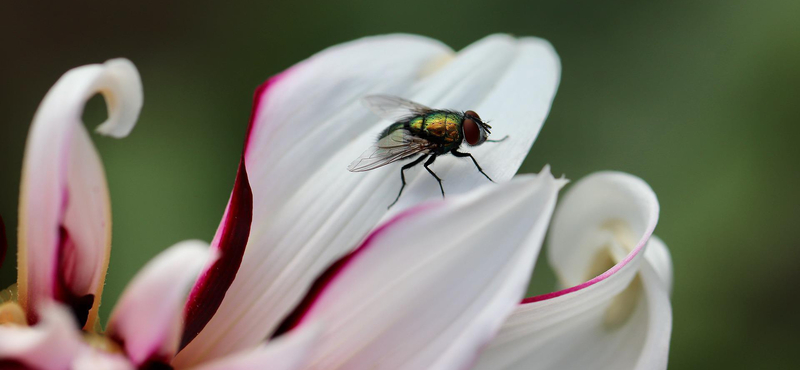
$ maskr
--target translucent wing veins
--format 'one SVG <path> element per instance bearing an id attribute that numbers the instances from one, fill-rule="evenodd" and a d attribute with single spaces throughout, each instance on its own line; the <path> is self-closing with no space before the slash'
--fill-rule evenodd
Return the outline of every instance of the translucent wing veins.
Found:
<path id="1" fill-rule="evenodd" d="M 362 103 L 374 113 L 382 118 L 394 121 L 410 115 L 422 115 L 430 112 L 432 109 L 424 105 L 402 98 L 396 96 L 380 94 L 369 95 L 362 98 Z"/>
<path id="2" fill-rule="evenodd" d="M 426 140 L 415 136 L 405 129 L 400 128 L 392 132 L 385 136 L 365 151 L 347 167 L 350 172 L 360 172 L 372 170 L 411 156 L 422 153 L 426 153 L 431 149 L 435 148 L 435 144 L 431 143 Z"/>

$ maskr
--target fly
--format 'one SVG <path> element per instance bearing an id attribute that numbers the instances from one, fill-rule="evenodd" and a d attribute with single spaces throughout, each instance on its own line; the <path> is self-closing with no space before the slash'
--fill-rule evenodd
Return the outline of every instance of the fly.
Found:
<path id="1" fill-rule="evenodd" d="M 443 198 L 445 194 L 441 179 L 429 167 L 438 156 L 449 154 L 459 157 L 469 157 L 477 168 L 489 181 L 493 181 L 482 169 L 476 160 L 470 153 L 460 152 L 459 149 L 464 141 L 469 146 L 477 146 L 487 142 L 499 142 L 505 140 L 508 136 L 498 140 L 488 140 L 491 128 L 477 113 L 471 110 L 461 111 L 434 109 L 399 97 L 387 95 L 370 95 L 363 98 L 363 102 L 373 112 L 383 118 L 399 119 L 382 131 L 377 141 L 348 166 L 350 172 L 362 172 L 372 170 L 400 160 L 415 159 L 401 167 L 401 177 L 402 185 L 396 199 L 389 205 L 390 209 L 399 199 L 406 184 L 404 171 L 425 161 L 423 167 L 438 181 Z"/>

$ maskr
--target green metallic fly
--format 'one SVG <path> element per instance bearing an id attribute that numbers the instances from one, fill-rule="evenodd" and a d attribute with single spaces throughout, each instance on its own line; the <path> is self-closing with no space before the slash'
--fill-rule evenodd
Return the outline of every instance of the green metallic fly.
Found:
<path id="1" fill-rule="evenodd" d="M 425 169 L 438 181 L 443 198 L 445 194 L 441 180 L 429 167 L 438 156 L 449 154 L 459 157 L 470 157 L 480 173 L 488 179 L 493 181 L 483 170 L 472 155 L 458 150 L 464 141 L 470 146 L 477 146 L 487 142 L 497 142 L 505 140 L 508 136 L 498 140 L 488 140 L 491 127 L 479 117 L 476 112 L 469 110 L 463 112 L 451 110 L 434 109 L 399 97 L 387 95 L 370 95 L 363 98 L 364 104 L 373 112 L 383 118 L 390 119 L 399 119 L 384 129 L 375 143 L 348 166 L 350 172 L 362 172 L 375 169 L 397 161 L 418 157 L 401 168 L 402 186 L 395 200 L 389 205 L 390 209 L 399 199 L 406 184 L 404 171 L 417 165 L 427 158 L 424 164 Z"/>

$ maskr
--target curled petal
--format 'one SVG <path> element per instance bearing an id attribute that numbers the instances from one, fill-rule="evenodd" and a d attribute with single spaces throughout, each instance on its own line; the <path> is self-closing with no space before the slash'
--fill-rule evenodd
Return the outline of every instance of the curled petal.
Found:
<path id="1" fill-rule="evenodd" d="M 267 344 L 261 345 L 254 349 L 244 351 L 192 368 L 192 370 L 257 370 L 264 369 L 267 364 L 270 370 L 290 370 L 302 368 L 308 360 L 312 354 L 320 332 L 319 327 L 312 325 L 288 334 Z"/>
<path id="2" fill-rule="evenodd" d="M 670 292 L 653 264 L 649 260 L 643 263 L 640 273 L 643 293 L 642 304 L 647 308 L 647 323 L 643 322 L 636 327 L 640 331 L 646 331 L 638 358 L 633 368 L 642 370 L 653 369 L 667 369 L 669 349 L 672 325 L 672 316 L 671 303 L 669 297 Z M 653 247 L 652 241 L 647 248 Z"/>
<path id="3" fill-rule="evenodd" d="M 558 84 L 560 69 L 558 58 L 548 43 L 534 38 L 516 39 L 503 35 L 489 36 L 457 54 L 437 41 L 412 35 L 390 35 L 361 39 L 327 49 L 270 79 L 257 91 L 245 153 L 254 202 L 253 225 L 242 265 L 222 304 L 203 332 L 178 355 L 182 365 L 251 347 L 270 334 L 297 303 L 314 280 L 331 263 L 354 248 L 377 223 L 392 216 L 385 209 L 399 192 L 399 163 L 367 173 L 352 174 L 346 170 L 349 163 L 371 145 L 376 135 L 389 124 L 362 107 L 360 101 L 365 95 L 379 93 L 398 95 L 433 107 L 478 110 L 482 116 L 492 120 L 498 137 L 508 134 L 511 138 L 502 143 L 489 143 L 475 149 L 476 158 L 493 179 L 502 182 L 511 178 L 528 152 L 548 112 Z M 448 196 L 467 192 L 487 182 L 468 159 L 441 157 L 432 168 L 443 178 Z M 409 184 L 392 214 L 424 200 L 441 198 L 438 187 L 429 175 L 415 170 L 406 173 Z"/>
<path id="4" fill-rule="evenodd" d="M 567 193 L 554 218 L 549 247 L 549 257 L 562 282 L 576 284 L 570 288 L 524 300 L 506 322 L 498 335 L 480 356 L 476 369 L 551 369 L 574 368 L 615 369 L 650 369 L 665 368 L 671 322 L 671 312 L 667 289 L 645 255 L 654 239 L 649 239 L 657 221 L 658 203 L 651 189 L 640 179 L 620 173 L 598 173 L 580 181 Z"/>
<path id="5" fill-rule="evenodd" d="M 622 280 L 624 286 L 634 275 L 642 258 L 640 252 L 652 234 L 658 220 L 659 206 L 656 196 L 650 187 L 639 178 L 619 172 L 598 172 L 583 179 L 568 191 L 556 212 L 551 229 L 548 256 L 561 284 L 570 288 L 540 296 L 528 298 L 525 302 L 533 302 L 557 297 L 584 289 L 612 277 Z"/>
<path id="6" fill-rule="evenodd" d="M 111 314 L 107 330 L 108 335 L 119 342 L 132 362 L 138 366 L 150 361 L 169 362 L 177 350 L 182 332 L 181 316 L 187 293 L 210 256 L 208 245 L 199 241 L 184 241 L 164 251 L 148 263 L 133 279 L 126 288 Z"/>
<path id="7" fill-rule="evenodd" d="M 135 124 L 142 102 L 141 82 L 138 72 L 129 60 L 115 59 L 102 64 L 79 67 L 64 74 L 45 96 L 34 117 L 27 141 L 23 167 L 19 212 L 19 264 L 18 269 L 19 299 L 31 322 L 35 322 L 38 302 L 55 299 L 68 305 L 84 328 L 92 329 L 96 318 L 110 251 L 111 225 L 109 197 L 103 169 L 100 159 L 81 120 L 84 105 L 94 94 L 101 93 L 106 99 L 109 119 L 98 127 L 98 132 L 115 137 L 125 136 Z"/>
<path id="8" fill-rule="evenodd" d="M 30 327 L 10 325 L 0 326 L 0 364 L 9 363 L 15 363 L 35 369 L 68 369 L 82 343 L 78 328 L 69 311 L 64 307 L 52 303 L 43 303 L 40 312 L 40 321 L 34 326 Z"/>
<path id="9" fill-rule="evenodd" d="M 309 296 L 305 311 L 297 316 L 299 328 L 316 322 L 324 325 L 323 335 L 308 367 L 314 369 L 367 368 L 414 369 L 463 369 L 473 362 L 478 351 L 496 332 L 508 314 L 516 307 L 524 292 L 560 188 L 565 181 L 554 179 L 546 168 L 539 176 L 521 176 L 506 184 L 486 186 L 462 197 L 452 197 L 443 202 L 424 204 L 402 213 L 378 229 L 352 254 L 334 269 Z"/>
<path id="10" fill-rule="evenodd" d="M 673 280 L 673 270 L 671 256 L 667 247 L 661 239 L 654 235 L 653 235 L 648 242 L 644 257 L 657 275 L 662 285 L 666 291 L 671 293 Z"/>

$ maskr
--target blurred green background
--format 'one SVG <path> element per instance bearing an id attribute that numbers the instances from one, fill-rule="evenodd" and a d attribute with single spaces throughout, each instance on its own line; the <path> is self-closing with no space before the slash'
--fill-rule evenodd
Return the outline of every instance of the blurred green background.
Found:
<path id="1" fill-rule="evenodd" d="M 0 111 L 5 117 L 0 122 L 0 213 L 7 221 L 11 251 L 0 275 L 0 289 L 15 281 L 16 209 L 24 140 L 38 102 L 62 73 L 73 67 L 123 55 L 135 62 L 143 77 L 146 99 L 137 128 L 124 141 L 94 136 L 107 169 L 114 210 L 114 246 L 102 311 L 105 318 L 127 280 L 153 255 L 183 238 L 211 239 L 229 195 L 241 149 L 254 88 L 266 78 L 328 46 L 368 35 L 395 32 L 422 33 L 459 49 L 494 31 L 544 37 L 553 43 L 563 62 L 562 82 L 549 118 L 521 171 L 538 171 L 545 163 L 574 180 L 597 170 L 616 169 L 636 174 L 650 183 L 661 201 L 661 218 L 656 232 L 670 247 L 674 261 L 674 322 L 670 361 L 671 369 L 726 368 L 786 368 L 796 361 L 800 325 L 797 281 L 800 277 L 798 239 L 798 119 L 800 115 L 800 1 L 644 1 L 462 1 L 457 5 L 414 0 L 377 3 L 373 1 L 269 1 L 220 5 L 205 2 L 144 1 L 140 2 L 4 2 L 0 7 Z M 543 263 L 539 263 L 532 290 L 542 293 L 554 283 Z M 95 98 L 85 116 L 91 128 L 104 118 L 102 102 Z"/>

